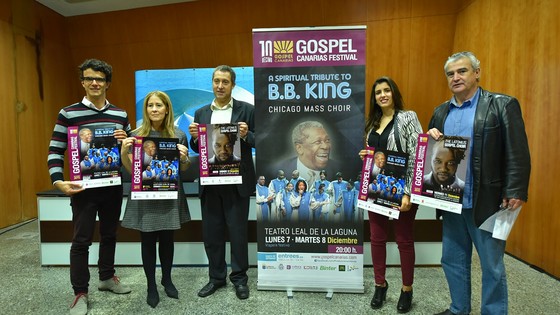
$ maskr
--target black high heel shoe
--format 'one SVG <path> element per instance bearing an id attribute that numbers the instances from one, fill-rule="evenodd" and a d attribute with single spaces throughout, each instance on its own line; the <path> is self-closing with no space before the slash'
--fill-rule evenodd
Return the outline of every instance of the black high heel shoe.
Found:
<path id="1" fill-rule="evenodd" d="M 383 303 L 386 299 L 387 289 L 388 291 L 388 285 L 387 281 L 385 281 L 385 285 L 384 287 L 376 285 L 375 287 L 375 291 L 372 299 L 370 303 L 370 305 L 373 309 L 377 309 L 383 307 Z"/>
<path id="2" fill-rule="evenodd" d="M 148 305 L 149 305 L 153 308 L 154 308 L 158 305 L 160 301 L 159 294 L 157 290 L 158 289 L 148 289 L 147 295 L 147 299 L 146 300 Z"/>
<path id="3" fill-rule="evenodd" d="M 167 296 L 171 298 L 178 299 L 178 291 L 174 285 L 171 281 L 165 282 L 162 280 L 161 284 L 164 286 L 164 289 Z"/>
<path id="4" fill-rule="evenodd" d="M 406 313 L 410 311 L 412 302 L 413 292 L 411 288 L 411 291 L 403 291 L 401 288 L 401 292 L 400 297 L 398 301 L 397 308 L 398 313 Z"/>

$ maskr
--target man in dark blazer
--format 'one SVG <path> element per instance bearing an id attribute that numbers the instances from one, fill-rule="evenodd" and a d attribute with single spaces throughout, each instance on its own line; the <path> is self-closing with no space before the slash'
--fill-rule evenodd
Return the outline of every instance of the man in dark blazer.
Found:
<path id="1" fill-rule="evenodd" d="M 480 225 L 501 208 L 511 210 L 521 207 L 527 199 L 530 171 L 529 148 L 520 106 L 518 100 L 511 96 L 489 92 L 479 87 L 480 69 L 480 61 L 470 52 L 460 52 L 449 57 L 444 67 L 450 89 L 454 96 L 448 101 L 436 108 L 430 121 L 428 134 L 437 140 L 446 135 L 471 137 L 471 156 L 467 163 L 467 172 L 463 197 L 463 208 L 460 214 L 444 211 L 440 212 L 443 218 L 442 265 L 450 289 L 451 303 L 450 308 L 440 314 L 467 314 L 471 313 L 494 314 L 508 314 L 507 282 L 503 260 L 505 248 L 505 241 L 493 238 L 492 233 L 479 229 Z M 477 312 L 471 310 L 471 260 L 473 243 L 477 250 L 482 271 L 481 311 Z"/>
<path id="2" fill-rule="evenodd" d="M 248 217 L 250 196 L 254 191 L 256 178 L 252 155 L 252 149 L 255 143 L 254 126 L 254 106 L 232 98 L 232 91 L 235 85 L 235 71 L 230 67 L 222 64 L 214 70 L 212 78 L 213 90 L 215 97 L 212 103 L 201 108 L 195 112 L 194 121 L 189 127 L 191 138 L 190 144 L 192 149 L 198 153 L 198 124 L 238 123 L 241 142 L 241 159 L 240 172 L 242 176 L 242 184 L 230 185 L 217 185 L 199 186 L 199 192 L 201 203 L 203 230 L 203 238 L 206 252 L 209 262 L 209 282 L 197 293 L 201 297 L 207 297 L 226 284 L 227 268 L 225 257 L 225 232 L 227 228 L 231 249 L 231 271 L 229 278 L 235 287 L 236 295 L 239 299 L 245 299 L 249 297 L 248 280 L 247 271 L 249 266 L 248 257 Z"/>

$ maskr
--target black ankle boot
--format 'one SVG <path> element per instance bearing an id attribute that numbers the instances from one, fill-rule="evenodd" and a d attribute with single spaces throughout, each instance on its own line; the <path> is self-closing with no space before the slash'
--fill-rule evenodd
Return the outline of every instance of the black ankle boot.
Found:
<path id="1" fill-rule="evenodd" d="M 163 285 L 167 296 L 176 299 L 178 299 L 178 291 L 174 285 L 171 281 L 165 281 L 164 283 L 163 279 L 161 283 Z"/>
<path id="2" fill-rule="evenodd" d="M 384 302 L 386 298 L 386 294 L 388 289 L 388 284 L 386 280 L 385 282 L 385 287 L 379 286 L 376 285 L 374 295 L 372 299 L 370 304 L 372 308 L 377 309 L 382 307 Z"/>
<path id="3" fill-rule="evenodd" d="M 400 297 L 398 301 L 397 308 L 398 313 L 406 313 L 410 311 L 412 302 L 413 292 L 411 288 L 411 291 L 403 291 L 401 288 L 401 292 Z"/>
<path id="4" fill-rule="evenodd" d="M 149 305 L 153 308 L 154 308 L 158 305 L 160 300 L 158 290 L 157 292 L 157 288 L 155 289 L 148 289 L 147 295 L 147 299 L 146 300 L 148 305 Z"/>

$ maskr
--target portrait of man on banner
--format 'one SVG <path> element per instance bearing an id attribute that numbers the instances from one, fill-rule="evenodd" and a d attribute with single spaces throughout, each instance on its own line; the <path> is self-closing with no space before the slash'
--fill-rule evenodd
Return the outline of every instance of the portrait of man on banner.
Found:
<path id="1" fill-rule="evenodd" d="M 318 121 L 314 120 L 305 120 L 294 126 L 291 131 L 291 147 L 285 151 L 293 151 L 294 155 L 278 161 L 275 165 L 277 170 L 287 170 L 290 172 L 297 170 L 302 178 L 309 183 L 313 183 L 319 179 L 319 175 L 321 171 L 325 171 L 329 174 L 334 174 L 341 170 L 341 163 L 333 158 L 333 142 L 329 133 L 325 125 Z"/>

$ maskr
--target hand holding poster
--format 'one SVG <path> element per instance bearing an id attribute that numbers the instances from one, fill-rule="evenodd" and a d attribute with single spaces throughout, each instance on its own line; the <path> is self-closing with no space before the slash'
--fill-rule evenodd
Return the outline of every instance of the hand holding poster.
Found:
<path id="1" fill-rule="evenodd" d="M 198 129 L 199 138 L 198 142 L 199 146 L 199 151 L 200 185 L 242 184 L 242 178 L 240 174 L 241 156 L 241 148 L 238 133 L 238 124 L 199 124 Z"/>
<path id="2" fill-rule="evenodd" d="M 370 146 L 366 149 L 368 153 L 364 159 L 360 189 L 358 197 L 357 207 L 380 214 L 391 218 L 398 219 L 400 211 L 398 210 L 401 205 L 406 183 L 406 171 L 408 160 L 407 154 L 386 150 L 376 150 Z"/>
<path id="3" fill-rule="evenodd" d="M 68 126 L 68 156 L 71 167 L 70 172 L 70 180 L 74 182 L 78 182 L 82 184 L 84 188 L 91 188 L 117 185 L 121 185 L 120 166 L 120 154 L 117 143 L 117 140 L 114 136 L 115 125 L 104 125 L 95 127 L 77 126 Z"/>
<path id="4" fill-rule="evenodd" d="M 427 134 L 420 134 L 418 140 L 415 168 L 411 194 L 411 202 L 430 207 L 456 213 L 461 213 L 462 207 L 462 200 L 465 183 L 466 173 L 466 163 L 460 163 L 464 160 L 468 161 L 469 149 L 469 138 L 454 136 L 443 136 L 441 140 L 436 141 Z"/>
<path id="5" fill-rule="evenodd" d="M 135 200 L 140 199 L 177 199 L 179 184 L 179 151 L 177 147 L 178 141 L 177 139 L 143 137 L 137 137 L 133 147 L 133 157 L 132 174 L 131 199 Z"/>

